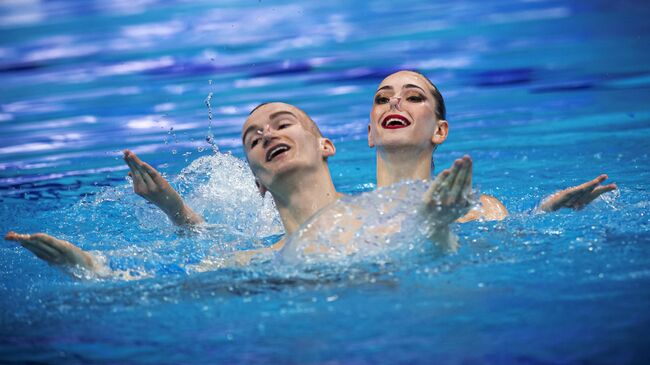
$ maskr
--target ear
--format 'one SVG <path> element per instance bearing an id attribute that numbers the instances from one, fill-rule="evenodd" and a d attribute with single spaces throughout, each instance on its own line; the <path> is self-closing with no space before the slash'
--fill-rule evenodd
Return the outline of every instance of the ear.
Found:
<path id="1" fill-rule="evenodd" d="M 372 136 L 371 129 L 370 123 L 369 125 L 368 123 L 367 131 L 368 145 L 370 148 L 374 148 L 375 146 L 374 140 Z"/>
<path id="2" fill-rule="evenodd" d="M 266 187 L 263 185 L 256 179 L 255 181 L 256 187 L 257 185 L 258 190 L 262 197 L 264 197 L 267 191 L 268 191 Z"/>
<path id="3" fill-rule="evenodd" d="M 322 137 L 324 138 L 320 138 L 321 152 L 322 150 L 323 157 L 327 158 L 332 156 L 336 154 L 336 149 L 333 143 L 330 139 L 326 138 Z"/>
<path id="4" fill-rule="evenodd" d="M 437 122 L 436 129 L 433 136 L 431 140 L 433 144 L 437 146 L 438 145 L 442 144 L 446 139 L 448 134 L 448 122 L 445 120 L 438 120 Z"/>

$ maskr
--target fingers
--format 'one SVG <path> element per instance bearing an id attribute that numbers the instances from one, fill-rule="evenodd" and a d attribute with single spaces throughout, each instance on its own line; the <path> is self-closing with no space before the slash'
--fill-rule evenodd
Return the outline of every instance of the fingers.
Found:
<path id="1" fill-rule="evenodd" d="M 590 181 L 575 187 L 576 191 L 580 194 L 571 201 L 572 202 L 567 202 L 567 206 L 569 206 L 577 209 L 581 209 L 602 194 L 616 189 L 617 188 L 616 184 L 611 184 L 600 186 L 599 185 L 609 177 L 605 174 L 601 174 L 601 175 Z"/>
<path id="2" fill-rule="evenodd" d="M 124 152 L 124 156 L 123 157 L 125 162 L 126 162 L 130 169 L 129 175 L 134 179 L 134 183 L 135 185 L 135 180 L 142 180 L 142 177 L 132 157 L 130 156 L 134 155 L 129 150 L 125 150 Z"/>
<path id="3" fill-rule="evenodd" d="M 603 174 L 594 179 L 580 185 L 568 188 L 557 193 L 553 196 L 555 208 L 552 210 L 556 210 L 562 207 L 567 207 L 577 209 L 581 209 L 586 204 L 595 198 L 590 198 L 592 191 L 603 181 L 607 178 L 607 175 Z"/>
<path id="4" fill-rule="evenodd" d="M 66 241 L 58 239 L 46 234 L 42 233 L 32 234 L 32 240 L 37 241 L 43 246 L 51 248 L 55 250 L 61 254 L 64 254 L 74 247 L 72 244 Z"/>
<path id="5" fill-rule="evenodd" d="M 463 195 L 468 193 L 471 189 L 472 162 L 470 156 L 464 156 L 463 158 L 455 160 L 452 166 L 438 174 L 425 195 L 425 202 L 429 203 L 433 201 L 439 204 L 452 205 L 462 201 L 464 199 Z"/>
<path id="6" fill-rule="evenodd" d="M 136 185 L 139 183 L 144 184 L 147 190 L 152 190 L 157 187 L 148 171 L 153 171 L 153 173 L 158 174 L 156 170 L 141 160 L 132 152 L 128 150 L 124 150 L 124 159 L 127 164 L 131 170 L 131 175 L 134 180 L 134 189 L 139 190 Z"/>
<path id="7" fill-rule="evenodd" d="M 139 168 L 141 172 L 149 174 L 152 177 L 159 174 L 160 173 L 148 164 L 140 159 L 138 156 L 131 152 L 132 159 Z"/>
<path id="8" fill-rule="evenodd" d="M 590 192 L 583 195 L 577 202 L 576 206 L 573 207 L 579 210 L 590 203 L 602 194 L 617 189 L 616 184 L 610 184 L 606 185 L 597 187 Z"/>
<path id="9" fill-rule="evenodd" d="M 442 182 L 447 178 L 450 173 L 450 169 L 446 169 L 439 173 L 436 177 L 427 191 L 424 196 L 424 202 L 428 204 L 432 202 L 433 200 L 438 198 L 439 190 L 440 192 Z"/>
<path id="10" fill-rule="evenodd" d="M 157 170 L 147 163 L 141 160 L 138 156 L 131 152 L 131 156 L 136 166 L 139 170 L 148 186 L 154 187 L 154 185 L 159 185 L 167 182 Z"/>
<path id="11" fill-rule="evenodd" d="M 459 204 L 466 205 L 467 201 L 467 195 L 470 193 L 472 184 L 472 159 L 466 155 L 461 159 L 459 159 L 454 162 L 454 167 L 456 167 L 458 172 L 456 175 L 447 192 L 443 191 L 443 194 L 447 194 L 443 201 L 450 205 Z M 450 174 L 449 180 L 451 180 L 451 176 Z"/>
<path id="12" fill-rule="evenodd" d="M 599 176 L 592 180 L 582 184 L 575 187 L 576 190 L 589 191 L 593 190 L 596 187 L 601 183 L 609 177 L 605 174 L 603 174 Z"/>
<path id="13" fill-rule="evenodd" d="M 39 258 L 45 261 L 53 263 L 58 263 L 61 254 L 54 248 L 40 238 L 47 235 L 41 234 L 30 235 L 28 234 L 18 234 L 10 230 L 5 237 L 6 240 L 10 240 L 18 242 L 22 246 L 33 253 Z"/>
<path id="14" fill-rule="evenodd" d="M 27 240 L 21 241 L 21 245 L 32 252 L 38 257 L 46 261 L 53 263 L 60 263 L 61 259 L 61 253 L 47 243 L 33 237 L 33 234 L 31 238 Z"/>
<path id="15" fill-rule="evenodd" d="M 5 235 L 4 239 L 6 240 L 13 241 L 18 241 L 22 239 L 28 239 L 29 237 L 29 235 L 25 234 L 19 234 L 15 232 L 11 231 L 10 231 Z"/>
<path id="16" fill-rule="evenodd" d="M 616 184 L 611 184 L 598 186 L 609 177 L 605 174 L 602 174 L 594 179 L 580 185 L 563 190 L 551 196 L 551 199 L 553 206 L 551 210 L 556 210 L 565 207 L 572 208 L 578 210 L 583 208 L 599 196 L 604 193 L 617 189 Z"/>
<path id="17" fill-rule="evenodd" d="M 451 173 L 451 169 L 445 169 L 437 176 L 432 185 L 432 187 L 435 187 L 435 191 L 440 191 L 442 183 L 448 178 Z"/>
<path id="18" fill-rule="evenodd" d="M 458 172 L 455 179 L 452 183 L 451 187 L 449 191 L 449 200 L 456 200 L 456 197 L 460 195 L 466 179 L 468 171 L 464 162 L 465 161 L 461 161 L 461 165 L 458 169 Z"/>
<path id="19" fill-rule="evenodd" d="M 452 166 L 449 173 L 441 183 L 439 191 L 438 190 L 440 203 L 447 205 L 452 203 L 451 192 L 453 188 L 453 184 L 457 177 L 464 164 L 463 160 L 457 159 Z"/>
<path id="20" fill-rule="evenodd" d="M 473 163 L 469 156 L 465 156 L 468 158 L 467 166 L 468 164 L 467 171 L 464 186 L 462 187 L 461 194 L 462 195 L 457 198 L 460 199 L 465 200 L 469 199 L 469 198 L 472 193 L 472 185 L 473 167 Z"/>
<path id="21" fill-rule="evenodd" d="M 603 186 L 600 186 L 596 188 L 592 191 L 592 194 L 594 194 L 597 196 L 598 196 L 604 193 L 612 191 L 617 189 L 617 185 L 614 183 L 606 185 Z"/>
<path id="22" fill-rule="evenodd" d="M 472 162 L 469 156 L 465 156 L 460 160 L 461 164 L 458 173 L 450 191 L 449 198 L 452 202 L 458 203 L 463 201 L 471 189 Z"/>

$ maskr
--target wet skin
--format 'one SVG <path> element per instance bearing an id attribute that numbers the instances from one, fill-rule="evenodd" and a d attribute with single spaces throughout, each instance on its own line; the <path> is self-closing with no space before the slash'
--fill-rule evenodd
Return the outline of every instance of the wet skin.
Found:
<path id="1" fill-rule="evenodd" d="M 380 84 L 375 94 L 368 129 L 368 145 L 377 149 L 377 185 L 383 186 L 407 179 L 430 179 L 434 150 L 447 139 L 449 123 L 436 114 L 436 103 L 431 90 L 433 86 L 420 74 L 409 71 L 400 71 L 386 77 Z M 602 194 L 617 189 L 616 184 L 600 185 L 608 176 L 601 175 L 595 179 L 580 185 L 559 191 L 544 199 L 537 211 L 548 212 L 564 208 L 581 209 Z M 495 220 L 504 219 L 508 214 L 507 210 L 499 200 L 491 196 L 481 195 L 479 199 L 481 205 L 457 221 L 464 222 L 476 219 Z"/>
<path id="2" fill-rule="evenodd" d="M 288 235 L 318 211 L 334 202 L 341 195 L 335 191 L 327 164 L 327 158 L 334 155 L 335 149 L 331 141 L 319 135 L 312 121 L 300 110 L 290 105 L 281 103 L 272 103 L 262 107 L 248 118 L 243 128 L 243 139 L 246 155 L 261 193 L 271 192 Z M 436 234 L 449 232 L 445 224 L 458 218 L 469 206 L 467 198 L 471 184 L 471 160 L 466 157 L 456 161 L 451 168 L 442 172 L 424 197 L 420 213 L 427 218 L 444 222 Z M 133 152 L 125 151 L 124 156 L 134 182 L 134 191 L 166 212 L 174 224 L 193 225 L 204 221 L 185 205 L 179 195 L 155 169 L 141 160 Z M 17 241 L 44 261 L 64 268 L 78 266 L 94 272 L 108 269 L 99 267 L 90 254 L 67 242 L 45 234 L 21 235 L 11 232 L 4 238 Z M 234 253 L 231 257 L 218 261 L 218 267 L 234 264 L 247 264 L 254 255 L 282 248 L 282 240 L 268 249 Z M 362 223 L 350 219 L 350 225 Z M 450 209 L 433 209 L 442 206 Z"/>
<path id="3" fill-rule="evenodd" d="M 402 181 L 415 179 L 428 180 L 432 173 L 433 154 L 437 147 L 446 140 L 448 133 L 448 122 L 436 115 L 436 101 L 432 94 L 432 85 L 421 75 L 408 71 L 401 71 L 388 76 L 381 82 L 375 94 L 368 129 L 368 145 L 377 149 L 377 185 L 381 187 Z M 480 206 L 458 220 L 464 222 L 476 219 L 501 220 L 507 216 L 507 209 L 494 197 L 483 195 L 479 197 Z M 466 156 L 463 160 L 469 160 L 470 165 L 467 178 L 450 180 L 446 183 L 451 191 L 471 191 L 471 160 Z M 448 206 L 452 211 L 456 207 Z"/>

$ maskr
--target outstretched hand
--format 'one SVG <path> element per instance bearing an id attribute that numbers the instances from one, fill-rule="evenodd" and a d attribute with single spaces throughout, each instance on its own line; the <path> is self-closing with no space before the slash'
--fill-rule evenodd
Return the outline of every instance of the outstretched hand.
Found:
<path id="1" fill-rule="evenodd" d="M 134 192 L 154 204 L 166 213 L 169 218 L 177 225 L 189 225 L 202 223 L 203 219 L 189 208 L 185 204 L 180 196 L 160 173 L 154 168 L 140 159 L 132 151 L 124 150 L 124 159 L 130 169 L 129 174 L 133 179 Z"/>
<path id="2" fill-rule="evenodd" d="M 549 212 L 558 210 L 564 207 L 579 210 L 583 208 L 599 196 L 604 193 L 617 189 L 616 184 L 600 185 L 608 177 L 605 173 L 596 178 L 583 184 L 565 189 L 555 193 L 544 199 L 537 210 L 544 212 Z"/>
<path id="3" fill-rule="evenodd" d="M 183 204 L 179 195 L 159 172 L 151 166 L 143 161 L 134 153 L 128 150 L 124 150 L 124 159 L 130 169 L 129 174 L 133 179 L 134 192 L 156 205 L 164 211 L 172 210 L 176 209 Z"/>
<path id="4" fill-rule="evenodd" d="M 15 241 L 33 253 L 39 258 L 51 264 L 69 268 L 77 266 L 84 268 L 93 272 L 97 270 L 97 266 L 93 260 L 90 254 L 73 245 L 69 242 L 58 239 L 44 233 L 28 234 L 20 234 L 10 231 L 5 235 L 4 240 Z"/>
<path id="5" fill-rule="evenodd" d="M 426 217 L 434 219 L 439 224 L 446 225 L 451 223 L 464 215 L 471 208 L 472 168 L 472 161 L 470 157 L 466 155 L 464 157 L 455 161 L 451 168 L 442 171 L 435 179 L 426 193 L 423 198 L 423 206 L 420 212 Z"/>

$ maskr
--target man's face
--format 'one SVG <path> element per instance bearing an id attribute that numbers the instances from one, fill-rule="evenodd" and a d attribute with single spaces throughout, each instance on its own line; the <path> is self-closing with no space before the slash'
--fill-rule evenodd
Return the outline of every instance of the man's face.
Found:
<path id="1" fill-rule="evenodd" d="M 437 119 L 435 113 L 435 101 L 429 89 L 429 84 L 421 75 L 407 71 L 401 71 L 389 76 L 381 82 L 375 95 L 370 117 L 368 134 L 369 146 L 387 147 L 399 147 L 419 145 L 425 147 L 431 146 L 433 136 L 437 126 Z"/>
<path id="2" fill-rule="evenodd" d="M 317 166 L 323 162 L 323 155 L 321 149 L 321 139 L 308 127 L 311 122 L 300 110 L 288 104 L 280 103 L 269 103 L 260 107 L 251 114 L 244 124 L 242 137 L 246 156 L 252 171 L 259 183 L 268 189 L 289 173 Z"/>

